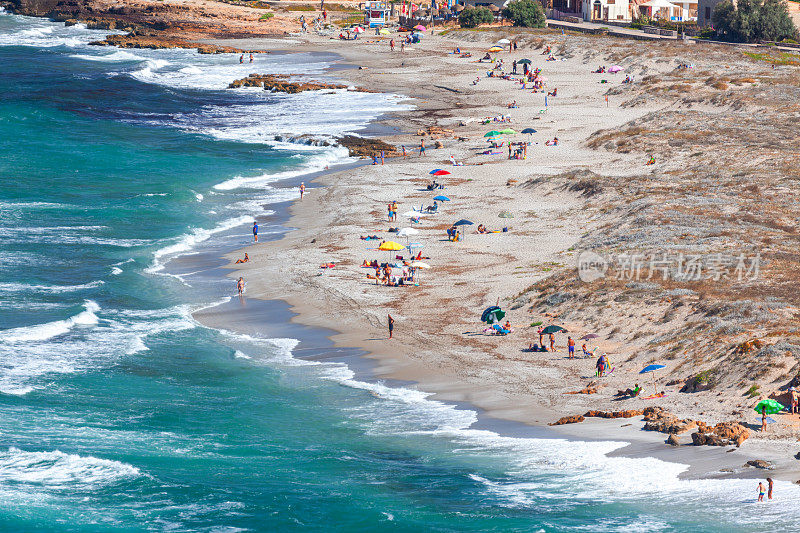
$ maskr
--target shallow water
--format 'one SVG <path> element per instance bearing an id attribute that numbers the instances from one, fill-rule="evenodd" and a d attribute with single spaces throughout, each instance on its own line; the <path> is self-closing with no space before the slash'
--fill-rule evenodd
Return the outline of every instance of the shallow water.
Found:
<path id="1" fill-rule="evenodd" d="M 296 196 L 295 182 L 305 173 L 347 160 L 341 149 L 275 141 L 275 136 L 330 135 L 356 131 L 383 112 L 402 109 L 399 97 L 340 91 L 279 97 L 257 90 L 225 91 L 227 83 L 254 70 L 233 56 L 202 56 L 190 51 L 130 51 L 86 46 L 103 33 L 0 13 L 0 280 L 0 531 L 267 531 L 272 530 L 519 531 L 779 531 L 799 522 L 798 489 L 779 483 L 778 501 L 756 507 L 753 481 L 677 481 L 684 467 L 655 460 L 605 457 L 623 443 L 509 437 L 471 428 L 477 417 L 473 411 L 428 400 L 424 393 L 355 377 L 345 364 L 295 359 L 292 349 L 306 347 L 327 361 L 319 332 L 279 325 L 289 314 L 268 303 L 246 303 L 278 321 L 249 337 L 201 327 L 191 312 L 217 303 L 237 308 L 232 282 L 216 277 L 217 254 L 248 244 L 251 221 L 257 218 L 264 238 L 281 232 L 286 202 Z M 323 74 L 335 56 L 296 54 L 258 57 L 258 72 Z M 267 338 L 282 329 L 296 338 Z"/>

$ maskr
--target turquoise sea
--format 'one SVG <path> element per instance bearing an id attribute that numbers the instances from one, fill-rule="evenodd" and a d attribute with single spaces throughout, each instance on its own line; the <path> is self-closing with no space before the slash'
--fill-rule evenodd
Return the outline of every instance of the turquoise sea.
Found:
<path id="1" fill-rule="evenodd" d="M 238 65 L 238 56 L 201 56 L 191 51 L 117 50 L 86 45 L 104 33 L 0 12 L 0 431 L 0 531 L 534 531 L 790 531 L 800 523 L 799 491 L 787 483 L 778 484 L 778 500 L 757 506 L 753 481 L 678 481 L 686 467 L 656 460 L 607 457 L 625 443 L 510 436 L 474 426 L 478 415 L 470 409 L 429 400 L 424 392 L 371 380 L 327 347 L 323 333 L 287 324 L 288 312 L 278 304 L 247 302 L 252 315 L 262 313 L 269 325 L 245 335 L 203 328 L 191 313 L 215 305 L 236 306 L 235 285 L 221 276 L 219 255 L 249 243 L 252 220 L 260 220 L 262 238 L 274 238 L 284 230 L 285 209 L 303 175 L 348 160 L 343 150 L 289 141 L 307 133 L 318 137 L 359 131 L 379 115 L 405 106 L 400 97 L 341 91 L 274 96 L 258 90 L 226 91 L 229 82 L 253 71 L 324 76 L 335 55 L 279 54 L 257 57 L 257 65 Z"/>

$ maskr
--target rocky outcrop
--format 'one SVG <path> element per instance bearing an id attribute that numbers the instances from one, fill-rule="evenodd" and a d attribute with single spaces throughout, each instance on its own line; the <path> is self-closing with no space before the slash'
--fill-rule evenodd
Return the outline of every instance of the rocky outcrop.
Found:
<path id="1" fill-rule="evenodd" d="M 676 435 L 683 433 L 696 426 L 696 422 L 690 419 L 680 419 L 674 414 L 659 407 L 654 407 L 646 409 L 644 418 L 646 422 L 643 429 L 647 431 L 654 431 Z"/>
<path id="2" fill-rule="evenodd" d="M 585 420 L 584 416 L 578 415 L 574 415 L 570 416 L 566 416 L 561 418 L 555 422 L 549 424 L 547 425 L 554 426 L 568 424 L 579 423 Z"/>
<path id="3" fill-rule="evenodd" d="M 691 435 L 694 446 L 706 445 L 711 446 L 726 446 L 731 445 L 740 446 L 750 435 L 749 429 L 736 422 L 725 422 L 719 423 L 712 427 L 702 422 L 697 422 L 698 431 Z"/>
<path id="4" fill-rule="evenodd" d="M 643 415 L 643 410 L 634 410 L 612 411 L 603 411 L 591 410 L 584 414 L 584 417 L 592 417 L 609 419 L 628 418 L 639 416 Z"/>
<path id="5" fill-rule="evenodd" d="M 680 443 L 678 437 L 674 434 L 669 434 L 671 435 L 667 438 L 666 443 L 672 446 L 680 446 Z"/>
<path id="6" fill-rule="evenodd" d="M 385 157 L 394 157 L 402 155 L 396 147 L 379 139 L 365 138 L 347 135 L 338 139 L 338 144 L 347 148 L 351 157 L 369 158 L 376 154 L 379 155 L 383 150 Z"/>
<path id="7" fill-rule="evenodd" d="M 251 74 L 245 78 L 237 80 L 229 84 L 228 88 L 232 89 L 243 87 L 261 87 L 267 90 L 275 92 L 282 92 L 292 94 L 308 91 L 328 89 L 346 89 L 359 92 L 369 92 L 364 89 L 350 87 L 346 85 L 320 82 L 311 82 L 307 81 L 297 82 L 289 81 L 289 77 L 284 75 L 273 75 Z"/>
<path id="8" fill-rule="evenodd" d="M 170 36 L 154 35 L 142 35 L 131 33 L 126 35 L 108 35 L 105 40 L 91 42 L 90 45 L 109 46 L 113 46 L 124 48 L 161 49 L 176 48 L 195 49 L 202 54 L 239 53 L 246 52 L 240 49 L 232 47 L 196 43 L 180 38 Z"/>

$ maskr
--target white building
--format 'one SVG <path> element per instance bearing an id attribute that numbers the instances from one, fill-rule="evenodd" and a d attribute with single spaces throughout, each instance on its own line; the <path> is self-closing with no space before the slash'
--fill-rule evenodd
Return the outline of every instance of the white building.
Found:
<path id="1" fill-rule="evenodd" d="M 371 28 L 379 27 L 386 25 L 389 21 L 391 6 L 388 2 L 382 1 L 368 1 L 364 3 L 365 19 L 365 23 Z"/>
<path id="2" fill-rule="evenodd" d="M 583 0 L 582 5 L 582 13 L 584 20 L 600 22 L 608 21 L 631 22 L 631 12 L 629 0 Z"/>

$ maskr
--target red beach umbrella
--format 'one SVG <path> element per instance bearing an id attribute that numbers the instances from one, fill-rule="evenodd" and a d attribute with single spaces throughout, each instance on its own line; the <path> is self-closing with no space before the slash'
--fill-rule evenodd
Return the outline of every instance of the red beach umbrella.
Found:
<path id="1" fill-rule="evenodd" d="M 435 169 L 429 173 L 430 175 L 437 176 L 449 175 L 452 174 L 448 171 L 440 169 Z"/>

